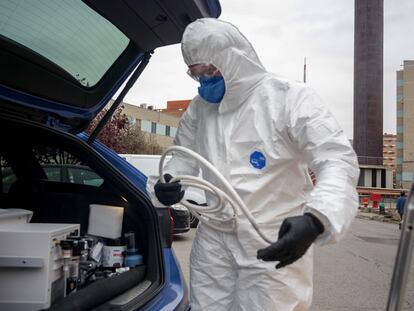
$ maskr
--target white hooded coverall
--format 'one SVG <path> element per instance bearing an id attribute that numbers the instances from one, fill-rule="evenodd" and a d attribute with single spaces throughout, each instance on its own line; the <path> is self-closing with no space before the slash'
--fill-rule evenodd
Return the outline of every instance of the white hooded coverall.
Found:
<path id="1" fill-rule="evenodd" d="M 266 235 L 276 240 L 280 225 L 285 218 L 310 212 L 319 218 L 326 230 L 314 241 L 318 244 L 332 243 L 340 239 L 349 227 L 357 211 L 358 199 L 355 189 L 359 173 L 356 156 L 348 140 L 332 115 L 314 92 L 303 84 L 285 81 L 266 71 L 259 60 L 251 44 L 233 25 L 214 19 L 207 18 L 195 21 L 186 28 L 182 41 L 182 54 L 187 65 L 205 63 L 212 64 L 219 69 L 225 80 L 226 91 L 223 100 L 218 104 L 207 103 L 199 96 L 195 97 L 181 119 L 174 143 L 191 149 L 203 156 L 215 166 L 231 184 L 245 203 Z M 193 311 L 216 311 L 243 310 L 250 311 L 267 310 L 308 310 L 312 299 L 313 250 L 312 246 L 301 259 L 281 269 L 275 270 L 275 262 L 266 262 L 256 259 L 257 250 L 269 246 L 257 234 L 244 215 L 240 213 L 238 231 L 234 233 L 219 232 L 201 223 L 198 228 L 192 248 L 190 262 L 190 291 Z M 167 164 L 165 171 L 174 176 L 185 174 L 198 176 L 200 170 L 196 162 L 176 153 Z M 313 186 L 308 173 L 308 167 L 316 174 L 317 184 Z M 207 172 L 203 172 L 203 178 L 217 185 L 217 181 Z M 154 197 L 152 180 L 147 187 L 154 201 L 159 205 Z"/>

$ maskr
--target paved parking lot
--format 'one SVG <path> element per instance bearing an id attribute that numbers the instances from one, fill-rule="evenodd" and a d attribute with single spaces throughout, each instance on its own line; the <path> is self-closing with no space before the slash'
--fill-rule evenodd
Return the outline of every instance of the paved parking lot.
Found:
<path id="1" fill-rule="evenodd" d="M 338 244 L 315 248 L 314 302 L 311 311 L 357 310 L 374 311 L 384 310 L 387 302 L 389 286 L 400 232 L 397 224 L 384 223 L 370 220 L 356 219 L 346 238 Z M 192 240 L 194 238 L 195 228 L 189 232 L 176 237 L 173 247 L 181 264 L 184 275 L 188 282 L 189 273 L 189 258 Z M 414 310 L 414 268 L 410 271 L 409 284 L 405 298 L 405 304 L 403 310 Z"/>

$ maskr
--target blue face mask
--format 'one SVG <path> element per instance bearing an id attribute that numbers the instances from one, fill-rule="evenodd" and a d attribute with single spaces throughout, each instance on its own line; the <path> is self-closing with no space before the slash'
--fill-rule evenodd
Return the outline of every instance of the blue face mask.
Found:
<path id="1" fill-rule="evenodd" d="M 200 87 L 198 87 L 198 92 L 201 97 L 208 102 L 213 104 L 217 104 L 221 101 L 224 96 L 225 92 L 225 84 L 224 80 L 222 76 L 211 76 L 213 77 L 204 78 L 200 78 Z"/>

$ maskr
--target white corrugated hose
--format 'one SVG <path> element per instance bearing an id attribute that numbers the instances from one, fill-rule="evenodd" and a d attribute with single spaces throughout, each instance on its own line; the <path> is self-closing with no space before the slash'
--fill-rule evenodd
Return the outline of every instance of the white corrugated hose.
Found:
<path id="1" fill-rule="evenodd" d="M 180 203 L 189 209 L 191 213 L 199 219 L 203 223 L 213 228 L 222 232 L 236 232 L 238 226 L 237 211 L 239 208 L 247 218 L 256 231 L 263 240 L 270 244 L 275 242 L 264 235 L 258 226 L 254 218 L 240 197 L 231 185 L 213 165 L 197 153 L 187 148 L 180 146 L 170 146 L 163 154 L 160 159 L 159 168 L 159 176 L 161 182 L 165 183 L 163 168 L 165 159 L 168 154 L 175 151 L 183 153 L 197 160 L 213 173 L 222 184 L 224 191 L 207 181 L 201 178 L 189 175 L 182 175 L 174 176 L 169 182 L 179 181 L 182 186 L 198 188 L 211 194 L 217 198 L 217 202 L 211 206 L 202 206 L 191 203 L 183 199 Z"/>

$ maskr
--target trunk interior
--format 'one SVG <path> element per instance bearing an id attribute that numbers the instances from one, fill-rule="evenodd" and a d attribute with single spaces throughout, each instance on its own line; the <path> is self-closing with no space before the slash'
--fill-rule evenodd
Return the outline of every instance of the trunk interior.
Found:
<path id="1" fill-rule="evenodd" d="M 47 224 L 77 224 L 81 227 L 77 237 L 68 236 L 62 240 L 54 241 L 56 254 L 51 279 L 51 287 L 50 310 L 120 310 L 137 308 L 151 299 L 163 283 L 162 249 L 160 245 L 156 215 L 146 199 L 102 158 L 87 145 L 71 135 L 25 121 L 8 117 L 3 119 L 0 113 L 0 209 L 24 209 L 34 212 L 30 223 Z M 14 277 L 18 274 L 20 281 L 24 282 L 24 274 L 11 267 L 7 268 L 0 265 L 0 269 L 10 269 L 11 286 L 21 286 Z M 121 214 L 118 226 L 106 221 L 115 219 L 113 210 Z M 27 273 L 27 278 L 24 286 L 30 291 L 31 276 Z M 125 259 L 128 254 L 131 261 L 127 269 Z M 13 295 L 19 290 L 14 287 Z M 64 253 L 70 248 L 70 255 Z"/>

